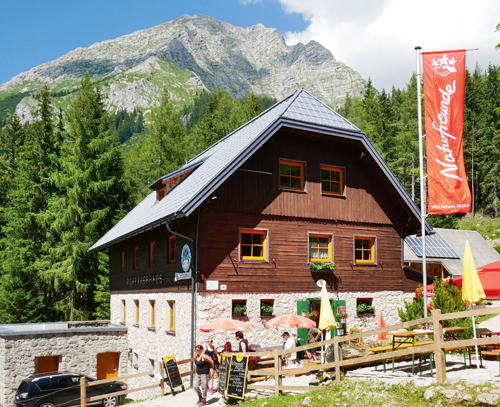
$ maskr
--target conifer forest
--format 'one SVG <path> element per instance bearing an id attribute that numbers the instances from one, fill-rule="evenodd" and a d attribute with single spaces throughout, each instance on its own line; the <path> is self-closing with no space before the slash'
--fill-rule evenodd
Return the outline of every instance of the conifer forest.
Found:
<path id="1" fill-rule="evenodd" d="M 150 192 L 148 186 L 161 177 L 179 168 L 190 159 L 275 103 L 275 99 L 249 94 L 242 99 L 234 98 L 219 86 L 213 93 L 201 92 L 193 104 L 180 110 L 175 107 L 166 88 L 147 118 L 141 111 L 108 113 L 104 107 L 104 95 L 87 73 L 71 106 L 59 113 L 52 107 L 50 90 L 46 87 L 39 95 L 35 121 L 24 127 L 15 113 L 8 119 L 0 134 L 0 323 L 11 323 L 109 319 L 109 296 L 108 261 L 107 252 L 88 253 L 89 248 Z M 414 74 L 404 88 L 378 92 L 369 81 L 364 96 L 357 98 L 347 96 L 344 106 L 337 111 L 367 135 L 414 201 L 420 203 L 417 97 L 417 80 Z M 473 197 L 473 211 L 498 218 L 500 206 L 500 66 L 492 65 L 466 72 L 464 150 L 469 183 Z M 457 227 L 460 215 L 428 217 L 435 227 Z"/>

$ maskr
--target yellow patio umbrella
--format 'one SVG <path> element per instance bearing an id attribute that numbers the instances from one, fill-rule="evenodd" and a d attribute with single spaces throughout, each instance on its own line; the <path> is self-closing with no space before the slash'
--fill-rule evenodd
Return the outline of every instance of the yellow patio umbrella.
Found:
<path id="1" fill-rule="evenodd" d="M 462 298 L 472 304 L 484 298 L 485 298 L 485 293 L 478 275 L 470 247 L 469 242 L 466 240 L 465 251 L 463 261 L 462 290 Z M 475 345 L 477 369 L 479 369 L 479 361 L 477 344 Z M 475 340 L 476 338 L 475 317 L 473 316 L 473 333 Z"/>
<path id="2" fill-rule="evenodd" d="M 336 327 L 336 323 L 332 309 L 330 300 L 327 293 L 326 284 L 322 285 L 322 293 L 320 311 L 320 316 L 319 320 L 318 327 L 321 331 L 326 330 L 330 330 Z"/>
<path id="3" fill-rule="evenodd" d="M 320 310 L 320 315 L 319 320 L 318 327 L 321 331 L 322 339 L 323 341 L 323 334 L 324 330 L 330 330 L 335 328 L 336 322 L 333 313 L 330 300 L 327 291 L 326 287 L 326 283 L 322 283 L 322 292 Z M 322 354 L 324 359 L 325 355 L 324 351 L 324 347 L 322 345 Z"/>

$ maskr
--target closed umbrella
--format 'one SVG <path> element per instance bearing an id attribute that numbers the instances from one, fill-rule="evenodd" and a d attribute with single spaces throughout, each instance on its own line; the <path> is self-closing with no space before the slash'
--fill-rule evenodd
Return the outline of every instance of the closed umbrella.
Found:
<path id="1" fill-rule="evenodd" d="M 322 340 L 324 340 L 323 334 L 324 330 L 330 330 L 334 328 L 336 324 L 331 305 L 330 300 L 327 293 L 326 284 L 322 284 L 322 291 L 320 311 L 320 315 L 318 327 L 321 330 Z M 322 344 L 322 348 L 323 362 L 324 362 L 325 353 L 324 352 L 324 347 Z"/>
<path id="2" fill-rule="evenodd" d="M 463 263 L 462 286 L 462 298 L 470 302 L 472 304 L 486 297 L 475 266 L 475 265 L 468 240 L 466 243 Z M 477 369 L 479 369 L 479 361 L 477 344 L 475 345 Z M 475 317 L 473 315 L 473 331 L 474 339 L 476 339 Z"/>

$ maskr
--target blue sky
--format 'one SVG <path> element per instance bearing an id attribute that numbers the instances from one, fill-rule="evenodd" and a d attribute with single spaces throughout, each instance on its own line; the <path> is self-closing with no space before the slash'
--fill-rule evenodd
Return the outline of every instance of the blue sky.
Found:
<path id="1" fill-rule="evenodd" d="M 284 34 L 287 45 L 315 40 L 330 50 L 336 59 L 356 70 L 366 79 L 370 76 L 376 89 L 396 87 L 403 88 L 416 68 L 415 46 L 419 45 L 426 51 L 478 48 L 480 50 L 467 53 L 467 65 L 472 70 L 477 63 L 484 69 L 490 62 L 500 66 L 500 52 L 493 49 L 500 41 L 500 32 L 495 32 L 495 27 L 500 21 L 500 0 L 425 0 L 414 2 L 406 0 L 191 0 L 187 1 L 157 0 L 134 1 L 128 0 L 88 0 L 84 1 L 64 0 L 0 0 L 0 84 L 7 82 L 14 76 L 43 63 L 51 61 L 78 47 L 88 47 L 94 43 L 111 39 L 172 20 L 183 15 L 205 14 L 236 26 L 245 27 L 259 23 L 277 29 Z"/>
<path id="2" fill-rule="evenodd" d="M 192 0 L 188 1 L 154 0 L 142 1 L 120 0 L 89 0 L 83 1 L 63 0 L 19 0 L 15 1 L 1 0 L 0 9 L 0 83 L 5 83 L 18 74 L 26 71 L 40 64 L 51 61 L 78 47 L 88 47 L 94 43 L 114 38 L 164 23 L 186 14 L 190 16 L 204 14 L 237 26 L 245 27 L 261 23 L 268 27 L 273 27 L 282 32 L 304 30 L 307 26 L 302 15 L 295 13 L 285 13 L 279 1 L 266 1 L 261 3 L 245 5 L 237 0 Z"/>

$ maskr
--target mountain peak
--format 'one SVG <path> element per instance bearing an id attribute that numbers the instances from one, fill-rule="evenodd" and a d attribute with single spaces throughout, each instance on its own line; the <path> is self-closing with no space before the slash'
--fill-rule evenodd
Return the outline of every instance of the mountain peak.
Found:
<path id="1" fill-rule="evenodd" d="M 214 90 L 219 84 L 236 97 L 243 97 L 247 92 L 279 98 L 302 86 L 333 107 L 341 105 L 348 91 L 352 95 L 363 93 L 366 83 L 357 72 L 334 59 L 330 51 L 316 41 L 287 46 L 283 36 L 278 30 L 259 24 L 244 28 L 235 26 L 206 15 L 183 15 L 174 20 L 120 37 L 96 43 L 87 48 L 77 48 L 55 60 L 38 66 L 18 75 L 8 82 L 0 86 L 0 103 L 4 96 L 24 92 L 37 93 L 46 83 L 55 94 L 69 93 L 63 97 L 55 96 L 54 101 L 57 107 L 62 107 L 68 103 L 85 72 L 89 72 L 93 80 L 100 82 L 108 97 L 107 105 L 110 110 L 139 108 L 147 110 L 152 103 L 156 103 L 157 96 L 161 88 L 167 86 L 174 100 L 180 105 L 187 103 L 202 89 Z"/>

